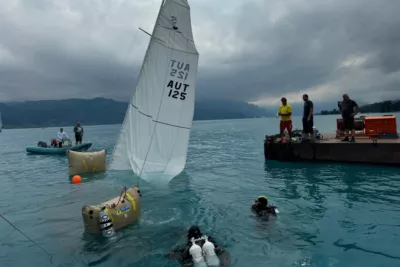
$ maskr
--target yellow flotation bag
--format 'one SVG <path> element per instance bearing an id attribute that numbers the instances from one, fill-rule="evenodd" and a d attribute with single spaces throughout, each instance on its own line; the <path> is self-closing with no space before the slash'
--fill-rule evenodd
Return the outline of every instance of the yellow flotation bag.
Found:
<path id="1" fill-rule="evenodd" d="M 102 233 L 101 225 L 100 214 L 106 212 L 111 222 L 110 223 L 114 230 L 120 229 L 130 224 L 139 220 L 141 212 L 140 197 L 140 191 L 137 185 L 133 186 L 133 187 L 123 191 L 119 197 L 116 197 L 98 205 L 84 205 L 82 208 L 82 213 L 85 230 L 89 233 L 93 234 L 97 234 Z"/>
<path id="2" fill-rule="evenodd" d="M 68 150 L 67 153 L 69 169 L 69 175 L 74 175 L 86 173 L 105 172 L 106 170 L 106 150 L 97 151 L 93 152 L 79 152 Z"/>

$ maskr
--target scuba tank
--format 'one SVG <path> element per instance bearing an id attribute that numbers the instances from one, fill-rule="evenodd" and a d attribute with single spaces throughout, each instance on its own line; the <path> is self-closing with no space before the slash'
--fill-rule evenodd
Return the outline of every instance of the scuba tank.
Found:
<path id="1" fill-rule="evenodd" d="M 205 242 L 202 248 L 202 249 L 204 253 L 206 262 L 208 266 L 219 266 L 220 262 L 218 257 L 215 252 L 215 247 L 213 243 L 209 241 L 207 235 L 205 238 Z"/>
<path id="2" fill-rule="evenodd" d="M 191 240 L 192 244 L 191 248 L 190 246 L 189 252 L 192 257 L 193 261 L 195 267 L 207 267 L 207 265 L 204 259 L 202 254 L 202 250 L 200 246 L 195 243 L 195 239 L 193 237 Z"/>
<path id="3" fill-rule="evenodd" d="M 105 206 L 100 210 L 99 215 L 99 221 L 101 232 L 103 237 L 108 238 L 112 237 L 116 235 L 113 225 Z"/>

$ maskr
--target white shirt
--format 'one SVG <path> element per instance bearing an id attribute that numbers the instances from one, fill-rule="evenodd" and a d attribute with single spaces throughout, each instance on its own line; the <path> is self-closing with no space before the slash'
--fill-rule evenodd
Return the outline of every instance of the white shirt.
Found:
<path id="1" fill-rule="evenodd" d="M 57 137 L 57 141 L 62 142 L 64 140 L 69 140 L 69 138 L 67 134 L 65 133 L 67 132 L 62 131 L 64 132 L 58 132 Z"/>

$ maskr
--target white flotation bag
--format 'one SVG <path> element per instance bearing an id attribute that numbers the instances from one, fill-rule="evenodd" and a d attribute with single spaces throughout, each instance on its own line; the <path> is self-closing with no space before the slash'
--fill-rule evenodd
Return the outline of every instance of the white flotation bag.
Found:
<path id="1" fill-rule="evenodd" d="M 211 266 L 215 267 L 219 266 L 220 262 L 219 258 L 218 257 L 215 252 L 215 247 L 213 243 L 209 241 L 207 236 L 205 236 L 205 242 L 203 246 L 202 247 L 203 253 L 208 267 L 212 267 Z"/>
<path id="2" fill-rule="evenodd" d="M 203 252 L 201 247 L 195 243 L 197 241 L 201 239 L 195 239 L 193 238 L 191 239 L 192 245 L 189 250 L 189 252 L 192 257 L 194 265 L 194 267 L 207 267 L 207 265 L 205 261 L 203 256 Z"/>

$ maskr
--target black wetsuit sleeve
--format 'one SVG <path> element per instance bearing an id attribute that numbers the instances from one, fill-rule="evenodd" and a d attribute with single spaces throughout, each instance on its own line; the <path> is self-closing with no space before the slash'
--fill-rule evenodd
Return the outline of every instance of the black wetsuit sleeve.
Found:
<path id="1" fill-rule="evenodd" d="M 258 212 L 258 215 L 261 217 L 269 216 L 270 215 L 277 215 L 275 209 L 277 207 L 273 206 L 268 206 L 268 207 Z"/>
<path id="2" fill-rule="evenodd" d="M 275 210 L 276 206 L 272 206 L 272 204 L 269 208 L 269 213 L 273 215 L 276 215 L 276 211 Z"/>
<path id="3" fill-rule="evenodd" d="M 170 252 L 165 255 L 168 258 L 172 258 L 183 259 L 183 254 L 185 253 L 186 247 L 184 246 L 178 246 L 180 247 L 176 247 L 170 251 Z"/>
<path id="4" fill-rule="evenodd" d="M 191 246 L 187 245 L 187 246 L 184 251 L 182 255 L 182 259 L 185 261 L 193 259 L 192 258 L 192 256 L 191 256 L 189 251 Z"/>
<path id="5" fill-rule="evenodd" d="M 260 217 L 262 217 L 267 216 L 271 213 L 267 210 L 262 210 L 257 213 Z"/>

